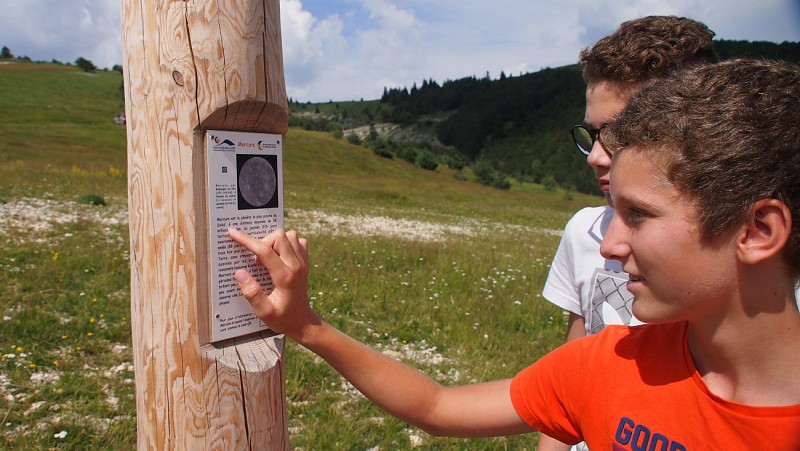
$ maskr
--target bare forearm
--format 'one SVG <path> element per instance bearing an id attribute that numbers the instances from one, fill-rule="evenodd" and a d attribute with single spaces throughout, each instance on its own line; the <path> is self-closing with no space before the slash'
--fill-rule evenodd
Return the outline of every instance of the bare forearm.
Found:
<path id="1" fill-rule="evenodd" d="M 299 343 L 322 358 L 351 383 L 364 395 L 390 414 L 402 420 L 423 428 L 426 422 L 425 413 L 432 410 L 431 405 L 443 387 L 418 370 L 390 358 L 344 334 L 322 320 L 319 325 L 308 331 L 305 337 L 297 337 Z"/>
<path id="2" fill-rule="evenodd" d="M 510 380 L 446 389 L 418 370 L 388 357 L 351 338 L 327 323 L 311 309 L 307 295 L 308 273 L 308 256 L 307 241 L 298 237 L 295 232 L 278 230 L 260 240 L 235 230 L 229 230 L 230 237 L 253 252 L 269 271 L 275 287 L 268 296 L 257 281 L 245 270 L 238 270 L 234 276 L 256 315 L 276 332 L 285 334 L 324 359 L 366 396 L 390 414 L 433 434 L 469 437 L 503 435 L 532 431 L 518 416 L 510 400 Z"/>
<path id="3" fill-rule="evenodd" d="M 569 341 L 586 336 L 585 321 L 583 317 L 574 313 L 570 312 L 569 315 L 568 324 L 566 334 L 566 341 Z"/>
<path id="4" fill-rule="evenodd" d="M 533 431 L 517 415 L 510 400 L 510 380 L 506 380 L 458 387 L 444 387 L 417 369 L 392 359 L 344 334 L 323 321 L 316 327 L 298 339 L 299 343 L 324 359 L 368 398 L 388 413 L 433 435 L 464 437 L 480 437 L 517 434 Z"/>

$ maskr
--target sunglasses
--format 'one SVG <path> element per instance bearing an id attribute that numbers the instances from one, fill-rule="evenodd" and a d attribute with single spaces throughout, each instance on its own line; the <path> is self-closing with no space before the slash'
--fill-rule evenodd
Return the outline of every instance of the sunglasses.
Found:
<path id="1" fill-rule="evenodd" d="M 596 141 L 598 141 L 603 149 L 610 158 L 612 158 L 612 153 L 605 145 L 601 137 L 601 132 L 604 127 L 597 129 L 590 128 L 583 125 L 577 125 L 571 128 L 570 132 L 576 146 L 582 154 L 588 156 L 591 152 Z"/>

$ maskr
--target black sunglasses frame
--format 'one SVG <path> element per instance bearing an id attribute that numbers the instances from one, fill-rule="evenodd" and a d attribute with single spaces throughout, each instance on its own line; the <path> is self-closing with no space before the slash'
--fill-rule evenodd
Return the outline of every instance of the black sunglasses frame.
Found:
<path id="1" fill-rule="evenodd" d="M 601 137 L 601 133 L 605 126 L 598 128 L 599 129 L 590 128 L 584 125 L 575 125 L 570 129 L 570 133 L 577 148 L 583 155 L 588 156 L 591 152 L 591 147 L 587 150 L 582 147 L 579 143 L 577 134 L 582 130 L 586 132 L 589 136 L 593 147 L 595 142 L 599 141 L 601 146 L 610 159 L 614 156 L 605 145 Z"/>

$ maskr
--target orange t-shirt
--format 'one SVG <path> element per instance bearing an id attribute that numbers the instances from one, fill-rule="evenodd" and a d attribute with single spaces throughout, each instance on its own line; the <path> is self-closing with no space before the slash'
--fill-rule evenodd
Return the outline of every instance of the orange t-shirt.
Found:
<path id="1" fill-rule="evenodd" d="M 583 439 L 592 450 L 674 451 L 685 450 L 800 450 L 800 405 L 780 407 L 757 407 L 727 401 L 710 392 L 697 372 L 687 348 L 687 323 L 662 325 L 626 326 L 609 326 L 601 333 L 567 343 L 549 354 L 515 376 L 511 386 L 511 399 L 520 417 L 533 427 L 563 442 L 576 443 Z"/>

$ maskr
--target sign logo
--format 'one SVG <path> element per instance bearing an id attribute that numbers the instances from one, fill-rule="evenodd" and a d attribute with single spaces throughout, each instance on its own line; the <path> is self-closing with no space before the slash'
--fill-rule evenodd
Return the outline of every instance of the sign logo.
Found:
<path id="1" fill-rule="evenodd" d="M 214 142 L 213 148 L 212 146 L 213 151 L 231 152 L 235 152 L 235 144 L 228 139 L 223 139 L 219 136 L 210 135 L 210 139 Z"/>
<path id="2" fill-rule="evenodd" d="M 276 149 L 277 147 L 277 143 L 268 142 L 262 141 L 258 141 L 258 148 L 259 150 L 263 150 Z"/>

